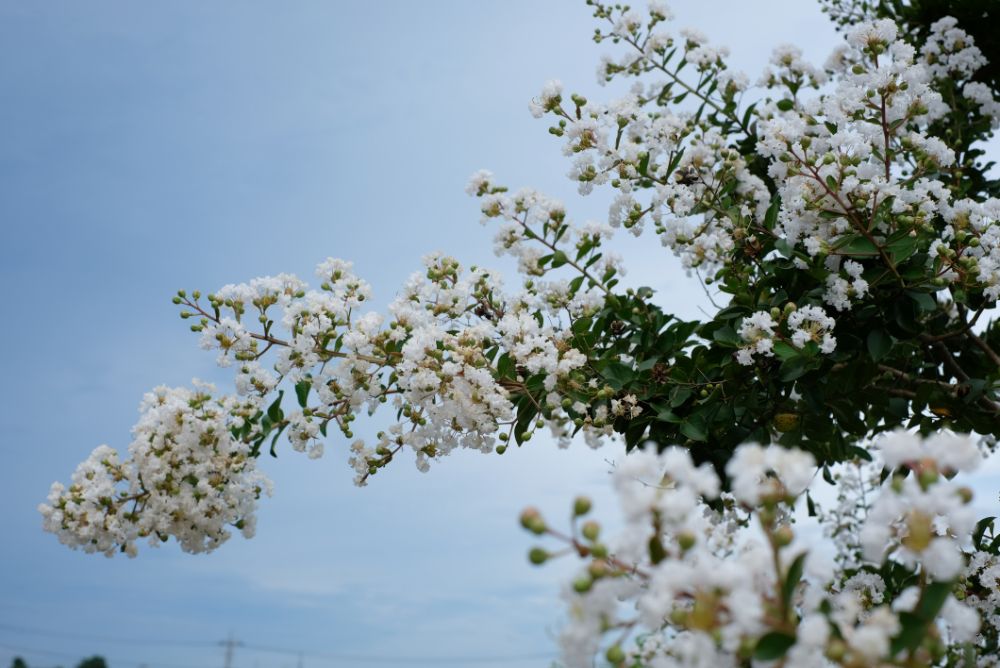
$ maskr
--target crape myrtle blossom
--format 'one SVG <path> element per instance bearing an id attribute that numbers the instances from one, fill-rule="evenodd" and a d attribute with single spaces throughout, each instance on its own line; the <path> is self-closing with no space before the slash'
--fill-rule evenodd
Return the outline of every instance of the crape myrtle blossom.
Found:
<path id="1" fill-rule="evenodd" d="M 253 428 L 246 418 L 260 410 L 259 398 L 240 400 L 232 397 L 212 398 L 213 386 L 200 384 L 193 389 L 158 387 L 144 397 L 126 460 L 121 460 L 116 450 L 104 445 L 99 447 L 75 470 L 70 487 L 54 482 L 47 503 L 40 506 L 46 529 L 55 533 L 64 544 L 90 552 L 101 552 L 109 556 L 119 551 L 135 557 L 139 540 L 147 539 L 154 547 L 173 536 L 186 552 L 210 551 L 230 538 L 230 527 L 235 527 L 247 538 L 255 533 L 257 501 L 262 494 L 270 494 L 272 484 L 257 470 L 248 445 L 235 437 L 234 433 Z"/>
<path id="2" fill-rule="evenodd" d="M 550 80 L 528 104 L 532 116 L 545 119 L 568 160 L 568 177 L 582 195 L 609 189 L 607 220 L 578 223 L 564 203 L 532 188 L 510 189 L 485 170 L 473 173 L 466 188 L 493 234 L 495 253 L 515 260 L 522 284 L 509 292 L 496 272 L 431 252 L 384 312 L 371 308 L 372 289 L 344 259 L 320 263 L 316 288 L 287 273 L 226 286 L 212 294 L 179 292 L 173 301 L 220 365 L 234 371 L 234 395 L 159 388 L 147 398 L 126 459 L 103 445 L 40 507 L 45 526 L 68 545 L 93 552 L 134 554 L 140 537 L 157 544 L 174 536 L 187 552 L 210 551 L 229 536 L 230 526 L 252 534 L 256 500 L 270 489 L 254 462 L 285 445 L 316 459 L 329 447 L 347 447 L 356 484 L 363 485 L 395 459 L 411 459 L 422 472 L 456 449 L 502 454 L 547 429 L 560 448 L 579 438 L 593 448 L 620 439 L 627 452 L 612 480 L 623 511 L 623 531 L 604 536 L 585 496 L 574 501 L 570 530 L 560 532 L 530 508 L 521 518 L 526 529 L 564 545 L 530 551 L 534 564 L 568 552 L 587 562 L 563 593 L 570 611 L 560 639 L 567 666 L 590 666 L 599 653 L 614 667 L 997 665 L 1000 654 L 1000 543 L 992 517 L 976 521 L 964 481 L 1000 436 L 1000 327 L 987 321 L 1000 293 L 1000 186 L 977 159 L 1000 116 L 994 85 L 980 80 L 986 57 L 955 20 L 944 18 L 925 28 L 884 18 L 898 3 L 834 0 L 846 39 L 822 68 L 807 62 L 798 47 L 779 45 L 759 80 L 729 67 L 727 51 L 696 30 L 670 30 L 670 9 L 655 2 L 647 10 L 587 0 L 600 24 L 593 39 L 619 48 L 600 61 L 599 82 L 629 79 L 617 99 L 593 101 Z M 705 289 L 717 312 L 688 322 L 666 312 L 649 287 L 621 288 L 626 262 L 608 246 L 620 231 L 654 236 Z M 815 499 L 822 479 L 837 487 L 836 501 L 824 509 Z M 377 432 L 358 425 L 381 408 L 391 417 Z M 798 528 L 805 515 L 819 518 L 821 533 Z"/>
<path id="3" fill-rule="evenodd" d="M 887 487 L 870 509 L 868 519 L 860 535 L 862 549 L 868 560 L 879 560 L 889 553 L 896 559 L 910 567 L 921 563 L 936 580 L 954 579 L 964 567 L 962 540 L 972 532 L 977 520 L 970 506 L 971 490 L 948 481 L 939 480 L 942 476 L 975 469 L 981 461 L 981 454 L 970 438 L 942 433 L 924 440 L 907 433 L 895 433 L 881 439 L 881 452 L 887 466 L 894 468 L 906 467 L 913 475 L 894 477 L 886 483 Z"/>
<path id="4" fill-rule="evenodd" d="M 616 22 L 606 38 L 636 46 L 619 62 L 605 61 L 604 76 L 656 74 L 661 78 L 646 87 L 637 81 L 628 97 L 601 105 L 574 94 L 571 108 L 556 102 L 548 85 L 542 95 L 548 115 L 558 118 L 550 132 L 566 139 L 565 152 L 575 158 L 570 174 L 585 195 L 598 185 L 609 184 L 620 191 L 610 211 L 610 221 L 639 235 L 651 220 L 663 243 L 675 251 L 687 268 L 700 269 L 710 280 L 719 268 L 748 253 L 759 233 L 777 235 L 802 252 L 804 267 L 820 266 L 830 253 L 861 258 L 879 254 L 876 249 L 897 243 L 898 234 L 926 231 L 929 215 L 948 203 L 949 190 L 939 187 L 938 170 L 955 164 L 955 153 L 938 137 L 927 134 L 930 125 L 949 110 L 934 86 L 937 77 L 967 77 L 984 64 L 981 54 L 951 18 L 938 21 L 921 54 L 900 38 L 896 26 L 886 19 L 851 28 L 838 59 L 846 63 L 831 92 L 805 99 L 803 90 L 822 86 L 825 74 L 802 61 L 800 52 L 790 45 L 777 48 L 761 84 L 785 98 L 761 100 L 752 111 L 757 120 L 757 152 L 769 160 L 768 175 L 777 181 L 780 202 L 774 226 L 759 227 L 772 198 L 761 178 L 749 172 L 746 160 L 721 133 L 696 114 L 652 105 L 663 102 L 664 87 L 680 91 L 680 71 L 663 64 L 672 49 L 682 48 L 689 63 L 692 50 L 704 48 L 705 37 L 689 31 L 674 39 L 654 12 L 643 21 L 632 12 Z M 942 284 L 959 281 L 997 292 L 996 257 L 980 248 L 984 235 L 996 235 L 996 205 L 990 201 L 972 203 L 981 223 L 958 242 L 947 243 L 932 267 Z M 868 290 L 869 281 L 854 273 L 844 280 L 831 268 L 826 302 L 844 311 Z M 728 88 L 719 85 L 702 106 L 733 116 Z M 995 109 L 989 90 L 969 81 L 967 94 L 986 110 Z M 896 218 L 879 218 L 879 205 L 890 207 Z M 721 54 L 713 66 L 720 73 L 728 72 Z M 742 119 L 733 119 L 737 132 L 749 132 Z M 964 270 L 955 273 L 953 266 L 964 258 Z M 614 13 L 598 4 L 598 15 Z"/>
<path id="5" fill-rule="evenodd" d="M 797 309 L 794 304 L 789 303 L 782 309 L 774 308 L 769 312 L 757 312 L 743 320 L 738 331 L 739 338 L 745 343 L 736 353 L 736 358 L 742 365 L 753 365 L 755 355 L 774 356 L 775 340 L 800 349 L 811 343 L 815 344 L 818 351 L 827 354 L 832 353 L 836 347 L 836 340 L 831 333 L 835 325 L 834 319 L 828 316 L 821 306 L 805 306 Z M 779 323 L 783 324 L 785 333 L 778 331 Z"/>
<path id="6" fill-rule="evenodd" d="M 624 458 L 614 470 L 614 486 L 625 524 L 616 537 L 603 536 L 599 523 L 582 519 L 591 512 L 591 502 L 583 496 L 574 501 L 572 529 L 568 534 L 548 525 L 536 509 L 525 510 L 521 524 L 532 533 L 568 544 L 587 564 L 563 594 L 570 608 L 560 638 L 567 667 L 592 666 L 595 654 L 603 653 L 612 666 L 732 666 L 784 656 L 782 666 L 891 665 L 917 623 L 932 642 L 979 643 L 983 609 L 997 619 L 995 588 L 982 598 L 953 593 L 952 585 L 969 558 L 969 571 L 984 583 L 995 582 L 1000 574 L 995 558 L 983 553 L 963 553 L 976 522 L 969 520 L 969 493 L 941 476 L 931 477 L 926 472 L 954 470 L 954 450 L 960 450 L 963 470 L 972 470 L 982 457 L 969 437 L 948 434 L 924 440 L 907 432 L 895 432 L 880 441 L 886 466 L 920 466 L 917 475 L 891 478 L 870 501 L 870 512 L 855 538 L 866 544 L 886 528 L 888 504 L 910 519 L 927 512 L 927 523 L 899 533 L 906 548 L 895 549 L 888 534 L 875 541 L 880 547 L 858 564 L 830 564 L 820 546 L 800 540 L 791 512 L 819 476 L 813 456 L 798 450 L 752 444 L 739 447 L 728 465 L 733 482 L 733 496 L 722 492 L 719 478 L 708 464 L 695 465 L 686 449 L 641 449 Z M 884 578 L 895 568 L 922 575 L 904 587 Z M 540 547 L 531 550 L 531 560 L 539 565 L 563 553 Z M 917 610 L 935 596 L 934 612 L 925 621 L 917 616 Z M 916 549 L 920 543 L 947 543 L 947 548 Z"/>
<path id="7" fill-rule="evenodd" d="M 253 532 L 253 500 L 267 485 L 250 485 L 234 473 L 255 481 L 254 460 L 267 436 L 273 453 L 278 436 L 284 432 L 293 450 L 321 457 L 330 424 L 350 438 L 355 417 L 390 402 L 400 414 L 399 422 L 379 434 L 373 449 L 358 441 L 352 446 L 356 483 L 361 484 L 405 447 L 413 451 L 420 470 L 457 447 L 500 452 L 516 427 L 510 389 L 537 377 L 550 405 L 550 421 L 556 430 L 569 419 L 559 388 L 587 359 L 570 345 L 558 322 L 559 312 L 579 315 L 600 306 L 592 291 L 559 283 L 537 285 L 518 297 L 500 294 L 498 275 L 476 267 L 466 272 L 454 259 L 441 255 L 425 257 L 426 272 L 414 275 L 390 307 L 390 318 L 361 310 L 372 294 L 368 284 L 353 274 L 350 262 L 330 258 L 319 265 L 320 291 L 308 290 L 306 284 L 293 276 L 266 277 L 220 289 L 202 305 L 200 293 L 180 293 L 175 301 L 190 309 L 181 315 L 200 320 L 191 328 L 200 333 L 202 347 L 219 351 L 219 366 L 235 366 L 237 395 L 212 398 L 210 386 L 199 386 L 195 392 L 158 389 L 144 402 L 145 412 L 131 449 L 133 461 L 121 465 L 113 451 L 103 446 L 79 469 L 69 490 L 57 483 L 43 512 L 47 526 L 69 544 L 108 553 L 119 548 L 134 554 L 136 537 L 177 537 L 184 550 L 210 551 L 228 537 L 223 525 L 237 523 L 247 536 Z M 169 426 L 171 420 L 191 422 L 182 443 L 188 449 L 211 446 L 241 454 L 235 472 L 186 472 L 184 454 L 165 468 L 157 445 L 154 459 L 140 450 L 149 422 Z M 266 399 L 284 380 L 292 382 L 301 408 L 288 412 Z M 598 224 L 578 230 L 579 244 L 597 243 L 607 235 Z M 175 504 L 164 504 L 156 486 L 159 475 L 170 476 Z M 217 452 L 208 449 L 190 455 L 223 468 Z M 271 371 L 258 362 L 270 348 L 278 349 Z M 201 491 L 202 486 L 220 484 L 221 501 Z M 551 219 L 556 206 L 540 199 L 537 204 Z M 156 438 L 172 443 L 177 436 L 157 433 Z M 577 403 L 575 413 L 588 414 L 589 406 Z M 117 495 L 110 490 L 116 483 L 128 489 Z M 642 410 L 626 402 L 630 416 Z M 188 491 L 197 503 L 182 503 Z M 527 438 L 536 424 L 517 436 Z"/>

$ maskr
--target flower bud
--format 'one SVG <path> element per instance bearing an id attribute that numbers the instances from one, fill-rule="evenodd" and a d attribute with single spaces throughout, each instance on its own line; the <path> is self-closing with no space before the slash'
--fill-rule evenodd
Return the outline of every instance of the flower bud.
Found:
<path id="1" fill-rule="evenodd" d="M 573 511 L 575 516 L 581 516 L 586 514 L 592 509 L 592 501 L 587 497 L 581 496 L 576 498 L 574 502 Z"/>
<path id="2" fill-rule="evenodd" d="M 682 551 L 686 551 L 695 546 L 697 539 L 693 533 L 689 531 L 683 531 L 677 535 L 678 544 Z"/>
<path id="3" fill-rule="evenodd" d="M 828 645 L 825 653 L 826 657 L 835 662 L 838 663 L 845 657 L 847 650 L 846 644 L 841 640 L 834 638 Z"/>
<path id="4" fill-rule="evenodd" d="M 918 475 L 918 481 L 921 487 L 925 489 L 938 481 L 939 475 L 936 469 L 932 468 L 922 468 Z"/>
<path id="5" fill-rule="evenodd" d="M 545 550 L 542 548 L 536 547 L 529 550 L 529 562 L 535 565 L 542 565 L 552 556 Z"/>
<path id="6" fill-rule="evenodd" d="M 595 521 L 591 520 L 583 523 L 581 530 L 583 537 L 590 541 L 596 541 L 600 533 L 600 525 Z"/>
<path id="7" fill-rule="evenodd" d="M 600 560 L 593 560 L 588 566 L 588 572 L 593 579 L 597 580 L 608 575 L 609 569 L 607 562 Z"/>
<path id="8" fill-rule="evenodd" d="M 546 530 L 546 525 L 539 511 L 536 508 L 530 507 L 521 512 L 520 521 L 522 527 L 538 535 L 543 534 Z"/>

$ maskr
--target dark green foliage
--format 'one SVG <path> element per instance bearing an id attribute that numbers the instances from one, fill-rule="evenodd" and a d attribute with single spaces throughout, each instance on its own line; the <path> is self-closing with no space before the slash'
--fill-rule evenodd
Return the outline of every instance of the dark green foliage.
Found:
<path id="1" fill-rule="evenodd" d="M 103 657 L 95 655 L 80 662 L 77 666 L 77 668 L 107 668 L 107 663 Z"/>

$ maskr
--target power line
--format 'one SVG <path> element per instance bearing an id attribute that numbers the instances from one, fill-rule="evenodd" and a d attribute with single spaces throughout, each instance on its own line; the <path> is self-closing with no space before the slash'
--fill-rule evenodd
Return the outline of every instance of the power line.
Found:
<path id="1" fill-rule="evenodd" d="M 284 648 L 251 644 L 243 644 L 244 648 L 255 651 L 289 655 L 296 655 L 306 658 L 333 661 L 364 663 L 428 664 L 484 664 L 508 662 L 533 661 L 553 659 L 556 657 L 551 653 L 543 653 L 512 655 L 482 656 L 420 656 L 378 655 L 343 653 L 317 652 L 302 652 L 288 648 Z"/>
<path id="2" fill-rule="evenodd" d="M 153 639 L 134 638 L 128 638 L 74 633 L 56 630 L 38 629 L 9 624 L 0 622 L 0 630 L 7 630 L 27 634 L 86 641 L 128 645 L 147 646 L 151 645 L 162 646 L 193 647 L 191 648 L 212 647 L 217 646 L 218 643 L 209 641 L 165 641 Z"/>

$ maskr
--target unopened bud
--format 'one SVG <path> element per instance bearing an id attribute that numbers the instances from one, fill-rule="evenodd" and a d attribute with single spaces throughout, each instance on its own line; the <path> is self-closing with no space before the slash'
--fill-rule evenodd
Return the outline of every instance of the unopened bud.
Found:
<path id="1" fill-rule="evenodd" d="M 535 565 L 542 565 L 549 559 L 550 555 L 547 551 L 542 548 L 534 547 L 529 552 L 529 561 Z"/>
<path id="2" fill-rule="evenodd" d="M 689 531 L 684 531 L 677 535 L 678 544 L 682 551 L 686 551 L 695 546 L 697 539 L 693 533 Z"/>
<path id="3" fill-rule="evenodd" d="M 974 492 L 970 487 L 965 486 L 958 488 L 957 492 L 959 496 L 962 500 L 965 505 L 971 503 L 974 497 Z"/>
<path id="4" fill-rule="evenodd" d="M 537 509 L 529 507 L 521 513 L 520 520 L 522 527 L 538 535 L 543 534 L 546 529 L 545 523 L 540 513 Z"/>

